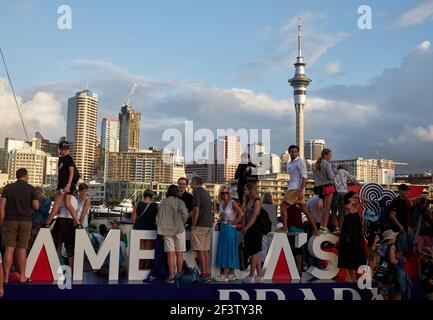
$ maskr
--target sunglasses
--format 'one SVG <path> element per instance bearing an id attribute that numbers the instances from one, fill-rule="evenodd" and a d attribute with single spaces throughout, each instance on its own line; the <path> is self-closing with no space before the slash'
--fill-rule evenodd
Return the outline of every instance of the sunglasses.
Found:
<path id="1" fill-rule="evenodd" d="M 229 192 L 221 192 L 221 195 L 229 195 Z"/>

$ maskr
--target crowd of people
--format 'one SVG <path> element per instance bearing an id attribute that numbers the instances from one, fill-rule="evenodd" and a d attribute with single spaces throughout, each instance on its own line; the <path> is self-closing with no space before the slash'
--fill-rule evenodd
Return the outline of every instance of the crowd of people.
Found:
<path id="1" fill-rule="evenodd" d="M 224 282 L 236 280 L 235 269 L 248 270 L 248 276 L 241 280 L 248 283 L 263 281 L 262 267 L 273 236 L 276 232 L 287 233 L 300 275 L 310 266 L 324 268 L 324 262 L 310 255 L 305 245 L 299 248 L 295 246 L 295 236 L 299 233 L 308 233 L 309 238 L 331 232 L 340 238 L 337 243 L 324 242 L 323 249 L 334 250 L 339 256 L 338 267 L 345 270 L 345 282 L 356 282 L 359 276 L 358 267 L 369 265 L 385 299 L 399 300 L 410 295 L 411 282 L 403 266 L 407 260 L 417 257 L 419 274 L 426 298 L 433 299 L 433 266 L 432 259 L 433 215 L 426 198 L 408 199 L 409 186 L 403 184 L 399 186 L 399 194 L 386 209 L 377 226 L 365 232 L 360 209 L 369 201 L 348 190 L 348 183 L 359 183 L 343 166 L 332 168 L 332 150 L 324 149 L 313 170 L 314 196 L 307 200 L 305 193 L 307 178 L 306 162 L 299 157 L 299 148 L 293 145 L 289 148 L 290 160 L 287 169 L 290 178 L 288 187 L 281 204 L 274 201 L 271 193 L 265 193 L 260 197 L 254 172 L 256 167 L 248 155 L 243 155 L 243 160 L 236 172 L 237 188 L 221 186 L 218 196 L 217 212 L 213 211 L 214 204 L 200 177 L 196 176 L 189 181 L 184 177 L 168 187 L 165 197 L 158 205 L 151 190 L 144 190 L 140 201 L 135 204 L 131 218 L 134 229 L 156 231 L 156 240 L 141 240 L 140 249 L 155 250 L 155 258 L 151 260 L 140 260 L 140 269 L 150 269 L 149 282 L 165 281 L 169 283 L 175 282 L 177 276 L 189 267 L 184 258 L 184 254 L 189 248 L 196 253 L 200 282 L 207 283 L 213 281 Z M 23 168 L 16 171 L 17 181 L 4 187 L 0 202 L 0 219 L 2 235 L 2 243 L 5 248 L 3 264 L 0 255 L 0 296 L 3 296 L 3 284 L 8 282 L 12 266 L 16 264 L 20 282 L 25 283 L 31 281 L 25 275 L 27 251 L 41 227 L 51 227 L 54 244 L 63 263 L 73 267 L 75 231 L 78 227 L 86 229 L 93 247 L 97 251 L 108 232 L 106 225 L 101 225 L 98 232 L 96 225 L 87 221 L 91 200 L 87 195 L 88 187 L 84 182 L 78 185 L 79 173 L 69 153 L 69 144 L 64 141 L 59 144 L 60 153 L 57 190 L 51 211 L 51 200 L 44 196 L 43 189 L 28 185 L 28 172 Z M 215 265 L 221 269 L 220 274 L 211 279 L 209 270 L 211 262 L 209 254 L 214 229 L 219 231 Z M 127 241 L 126 235 L 122 234 L 119 266 L 124 270 Z M 261 225 L 264 215 L 268 216 L 271 223 L 271 231 L 264 234 Z M 108 273 L 109 262 L 108 258 L 99 272 Z M 119 228 L 119 221 L 111 221 L 111 228 Z M 190 238 L 187 242 L 186 231 L 190 231 Z"/>

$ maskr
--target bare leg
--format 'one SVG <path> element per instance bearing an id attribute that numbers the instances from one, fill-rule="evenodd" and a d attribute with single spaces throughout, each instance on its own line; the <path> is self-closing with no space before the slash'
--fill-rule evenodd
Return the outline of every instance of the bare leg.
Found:
<path id="1" fill-rule="evenodd" d="M 207 262 L 206 255 L 206 251 L 197 251 L 197 254 L 199 259 L 201 271 L 202 274 L 207 274 L 208 272 Z"/>
<path id="2" fill-rule="evenodd" d="M 9 276 L 13 261 L 15 247 L 6 247 L 4 263 L 4 272 L 5 276 L 4 281 L 6 283 L 8 282 Z"/>
<path id="3" fill-rule="evenodd" d="M 175 256 L 175 252 L 167 252 L 168 264 L 169 273 L 170 273 L 169 279 L 173 279 L 174 277 L 174 272 Z"/>
<path id="4" fill-rule="evenodd" d="M 312 228 L 312 230 L 313 234 L 317 234 L 318 232 L 316 225 L 316 222 L 315 222 L 311 213 L 308 209 L 305 203 L 299 203 L 298 205 L 301 209 L 302 211 L 306 216 Z"/>
<path id="5" fill-rule="evenodd" d="M 322 223 L 321 227 L 325 227 L 327 228 L 329 220 L 330 210 L 331 205 L 332 203 L 333 193 L 330 193 L 325 196 L 324 206 L 323 211 Z"/>
<path id="6" fill-rule="evenodd" d="M 184 262 L 183 256 L 183 252 L 178 252 L 174 253 L 176 254 L 176 259 L 177 273 L 181 272 L 183 267 L 183 260 Z"/>
<path id="7" fill-rule="evenodd" d="M 20 272 L 20 282 L 24 282 L 27 281 L 27 278 L 25 274 L 26 262 L 27 257 L 26 255 L 26 251 L 28 251 L 24 248 L 17 248 L 17 261 Z"/>
<path id="8" fill-rule="evenodd" d="M 72 207 L 71 200 L 71 196 L 73 195 L 67 194 L 64 197 L 64 199 L 65 205 L 69 212 L 72 217 L 77 224 L 79 224 L 79 221 L 77 213 L 73 206 Z"/>
<path id="9" fill-rule="evenodd" d="M 51 220 L 58 214 L 61 205 L 64 200 L 64 195 L 63 195 L 59 192 L 58 192 L 55 197 L 54 203 L 48 218 L 47 221 L 47 223 L 51 222 Z"/>
<path id="10" fill-rule="evenodd" d="M 258 255 L 256 254 L 252 256 L 250 256 L 250 271 L 249 276 L 254 278 L 256 270 L 258 262 Z"/>

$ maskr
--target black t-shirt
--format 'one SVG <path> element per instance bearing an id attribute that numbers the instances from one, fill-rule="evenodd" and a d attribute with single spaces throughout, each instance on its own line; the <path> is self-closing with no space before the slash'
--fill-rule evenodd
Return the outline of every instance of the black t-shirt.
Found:
<path id="1" fill-rule="evenodd" d="M 241 163 L 239 164 L 235 173 L 235 179 L 238 179 L 238 189 L 239 187 L 240 186 L 244 186 L 246 183 L 251 182 L 256 182 L 257 180 L 257 173 L 255 169 L 256 167 L 257 166 L 250 162 L 246 164 L 245 163 Z"/>
<path id="2" fill-rule="evenodd" d="M 68 184 L 69 174 L 69 167 L 74 167 L 74 177 L 72 181 L 72 185 L 76 184 L 78 182 L 77 171 L 73 160 L 71 156 L 69 154 L 63 157 L 59 157 L 58 164 L 58 189 L 64 188 Z"/>
<path id="3" fill-rule="evenodd" d="M 184 202 L 188 212 L 191 212 L 193 209 L 192 200 L 193 202 L 193 196 L 189 193 L 185 191 L 179 198 L 180 199 Z M 192 225 L 192 217 L 191 217 L 187 219 L 186 224 L 190 226 Z"/>
<path id="4" fill-rule="evenodd" d="M 134 225 L 134 229 L 139 230 L 155 230 L 157 229 L 156 222 L 156 216 L 158 212 L 158 205 L 154 202 L 147 204 L 141 201 L 137 203 L 137 220 Z"/>
<path id="5" fill-rule="evenodd" d="M 408 230 L 409 220 L 409 205 L 408 201 L 398 196 L 391 203 L 389 209 L 390 207 L 390 212 L 395 210 L 396 214 L 396 218 L 406 231 Z M 398 227 L 395 223 L 392 222 L 392 228 L 394 232 L 396 232 L 400 231 Z"/>
<path id="6" fill-rule="evenodd" d="M 32 221 L 32 215 L 34 210 L 32 206 L 32 201 L 38 199 L 38 194 L 35 188 L 26 182 L 22 180 L 17 180 L 15 183 L 9 184 L 4 187 L 1 197 L 6 199 L 5 214 L 5 220 L 22 221 Z"/>

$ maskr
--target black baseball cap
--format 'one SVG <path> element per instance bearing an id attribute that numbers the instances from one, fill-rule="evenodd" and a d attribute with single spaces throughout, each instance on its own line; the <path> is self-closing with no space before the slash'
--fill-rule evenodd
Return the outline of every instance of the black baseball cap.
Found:
<path id="1" fill-rule="evenodd" d="M 398 190 L 406 191 L 410 190 L 409 189 L 408 185 L 404 184 L 400 184 L 398 187 Z"/>
<path id="2" fill-rule="evenodd" d="M 65 141 L 61 141 L 59 144 L 59 149 L 69 149 L 71 145 L 69 142 Z"/>

